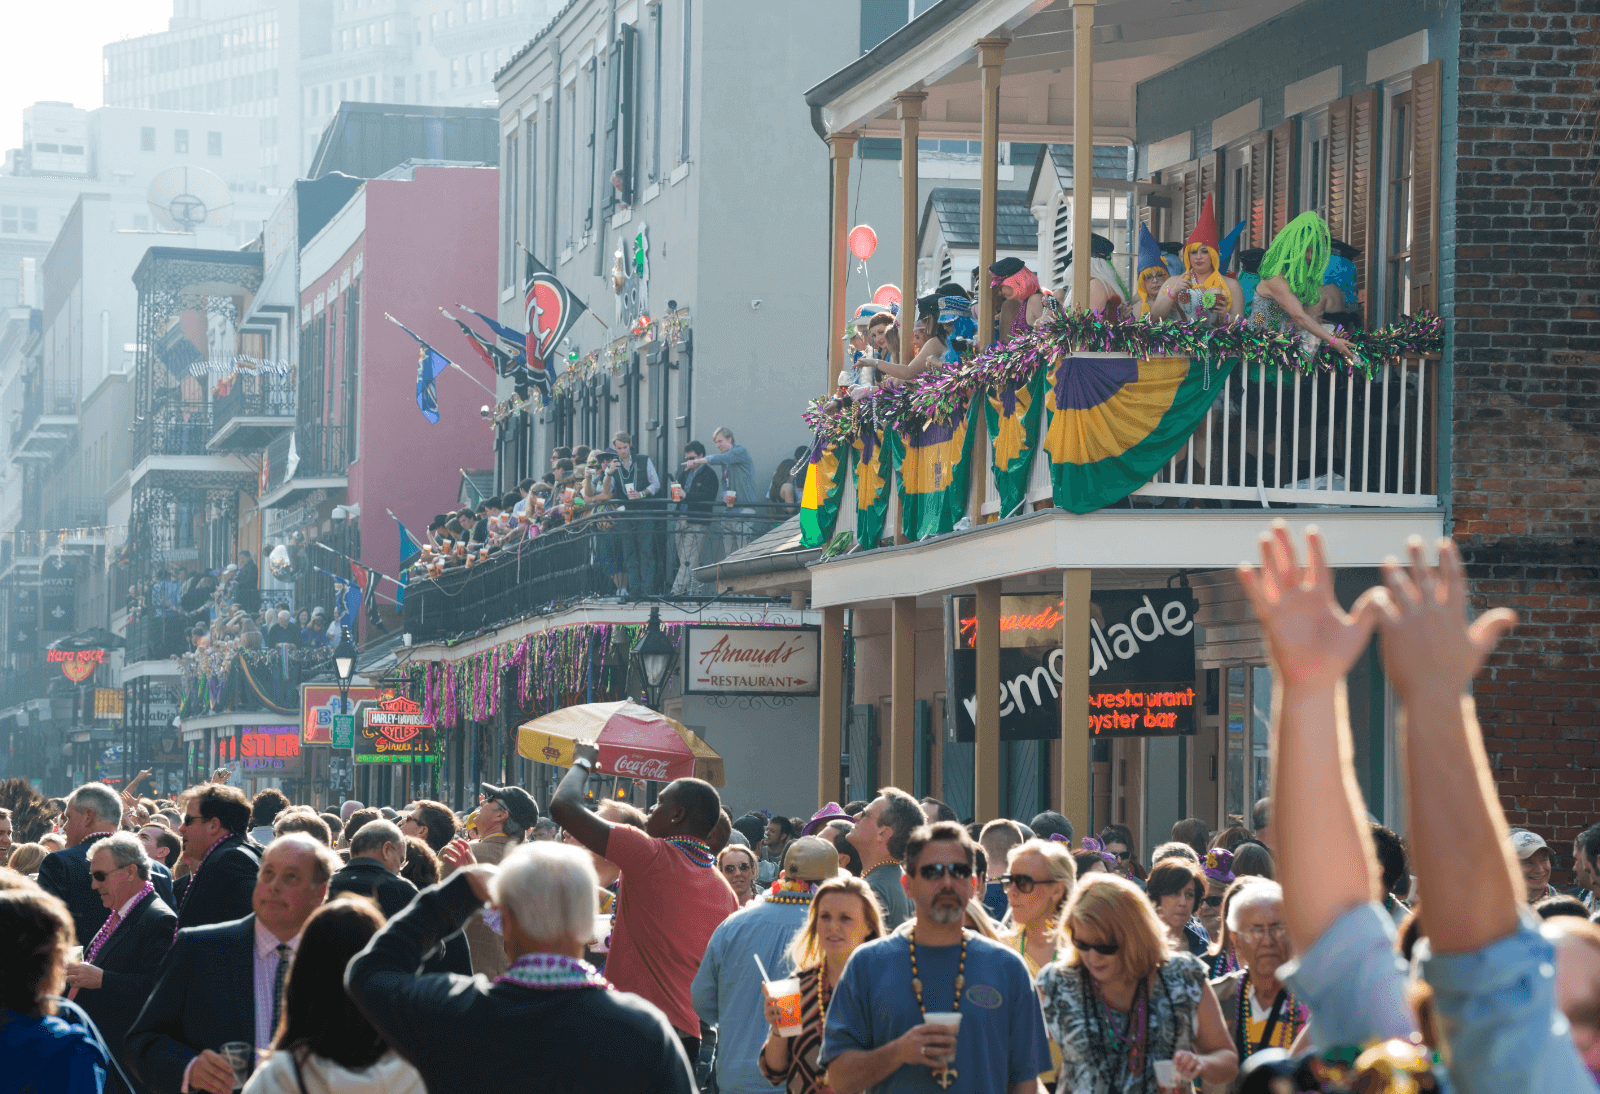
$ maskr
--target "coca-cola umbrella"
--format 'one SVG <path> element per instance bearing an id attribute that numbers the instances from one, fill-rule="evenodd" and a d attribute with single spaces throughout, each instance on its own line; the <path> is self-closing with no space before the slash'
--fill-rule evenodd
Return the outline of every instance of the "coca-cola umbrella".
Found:
<path id="1" fill-rule="evenodd" d="M 516 745 L 520 756 L 561 767 L 571 767 L 576 742 L 595 743 L 599 749 L 597 772 L 640 780 L 669 781 L 684 777 L 698 777 L 718 787 L 725 785 L 722 757 L 691 730 L 675 720 L 630 700 L 616 702 L 584 704 L 563 708 L 519 726 Z"/>

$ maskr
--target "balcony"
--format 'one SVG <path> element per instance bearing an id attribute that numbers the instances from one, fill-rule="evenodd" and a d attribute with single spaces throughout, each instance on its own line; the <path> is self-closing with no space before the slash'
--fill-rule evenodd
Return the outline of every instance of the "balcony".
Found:
<path id="1" fill-rule="evenodd" d="M 124 661 L 129 664 L 148 661 L 164 661 L 186 652 L 188 648 L 186 639 L 187 619 L 183 614 L 162 611 L 131 620 L 127 624 Z"/>
<path id="2" fill-rule="evenodd" d="M 259 503 L 262 508 L 286 508 L 315 490 L 341 490 L 347 485 L 347 457 L 344 426 L 315 423 L 300 423 L 291 431 L 273 440 L 266 449 Z"/>
<path id="3" fill-rule="evenodd" d="M 215 431 L 206 443 L 207 450 L 216 453 L 256 453 L 294 426 L 296 399 L 293 376 L 262 373 L 253 374 L 239 373 L 226 393 L 217 397 L 212 407 L 211 420 Z"/>
<path id="4" fill-rule="evenodd" d="M 13 458 L 50 461 L 63 453 L 75 440 L 78 429 L 77 395 L 69 386 L 57 385 L 48 394 L 43 386 L 37 386 L 25 395 L 20 419 L 11 434 L 11 453 Z"/>
<path id="5" fill-rule="evenodd" d="M 9 709 L 30 700 L 42 698 L 48 695 L 53 682 L 64 678 L 58 667 L 51 665 L 38 665 L 31 667 L 9 671 L 0 676 L 0 709 Z"/>
<path id="6" fill-rule="evenodd" d="M 631 590 L 638 598 L 668 593 L 679 567 L 680 532 L 685 528 L 682 512 L 657 511 L 641 513 L 615 512 L 586 517 L 516 546 L 507 545 L 473 568 L 452 568 L 436 579 L 412 577 L 405 596 L 404 627 L 417 643 L 477 633 L 525 616 L 549 613 L 568 603 L 618 596 L 611 574 L 628 570 L 628 553 L 648 541 L 658 558 L 657 580 L 653 588 Z M 705 567 L 720 561 L 741 545 L 767 532 L 782 516 L 747 512 L 740 514 L 715 513 L 697 519 L 691 528 L 702 533 L 695 565 Z M 675 601 L 713 593 L 708 586 L 696 584 L 687 594 L 672 594 Z"/>

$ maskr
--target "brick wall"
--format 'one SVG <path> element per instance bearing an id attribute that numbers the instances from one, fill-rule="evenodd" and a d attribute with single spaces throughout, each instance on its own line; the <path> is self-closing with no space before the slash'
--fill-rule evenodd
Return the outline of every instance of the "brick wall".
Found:
<path id="1" fill-rule="evenodd" d="M 1476 609 L 1509 605 L 1524 620 L 1497 652 L 1476 689 L 1485 738 L 1510 821 L 1540 831 L 1564 857 L 1572 836 L 1600 818 L 1600 466 L 1600 258 L 1587 242 L 1597 198 L 1586 134 L 1595 124 L 1591 97 L 1600 91 L 1600 16 L 1591 0 L 1463 0 L 1461 29 L 1455 227 L 1452 479 L 1453 531 L 1466 556 Z"/>

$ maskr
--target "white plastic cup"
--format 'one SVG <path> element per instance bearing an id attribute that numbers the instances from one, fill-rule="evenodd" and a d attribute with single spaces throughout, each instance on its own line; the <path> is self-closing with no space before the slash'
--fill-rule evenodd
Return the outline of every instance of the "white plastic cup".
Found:
<path id="1" fill-rule="evenodd" d="M 588 948 L 595 952 L 603 953 L 608 952 L 609 938 L 612 932 L 612 915 L 603 914 L 596 916 L 592 935 Z"/>
<path id="2" fill-rule="evenodd" d="M 922 1017 L 925 1024 L 948 1027 L 953 1035 L 958 1035 L 959 1028 L 962 1016 L 959 1012 L 928 1012 Z M 934 1061 L 947 1066 L 954 1063 L 955 1057 L 952 1055 L 948 1057 L 929 1057 Z"/>
<path id="3" fill-rule="evenodd" d="M 1173 1088 L 1176 1084 L 1175 1063 L 1171 1060 L 1156 1060 L 1151 1063 L 1159 1087 L 1165 1090 Z"/>
<path id="4" fill-rule="evenodd" d="M 736 503 L 737 499 L 737 493 L 733 490 L 726 490 L 723 495 L 724 504 L 730 507 Z"/>
<path id="5" fill-rule="evenodd" d="M 632 485 L 628 485 L 626 488 L 627 497 L 631 500 L 637 500 L 640 496 L 639 491 Z"/>
<path id="6" fill-rule="evenodd" d="M 800 1035 L 803 1031 L 801 996 L 800 986 L 798 978 L 766 981 L 764 987 L 768 997 L 780 1010 L 780 1023 L 777 1028 L 781 1037 L 794 1037 Z"/>

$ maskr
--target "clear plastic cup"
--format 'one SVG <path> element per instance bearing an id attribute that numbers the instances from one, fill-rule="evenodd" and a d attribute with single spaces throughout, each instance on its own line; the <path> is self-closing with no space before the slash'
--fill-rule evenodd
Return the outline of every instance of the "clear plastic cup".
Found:
<path id="1" fill-rule="evenodd" d="M 803 1030 L 800 984 L 798 978 L 768 981 L 764 986 L 768 999 L 778 1007 L 780 1014 L 780 1020 L 777 1028 L 780 1035 L 786 1037 L 798 1036 Z"/>
<path id="2" fill-rule="evenodd" d="M 675 482 L 671 484 L 671 496 L 673 501 L 680 502 L 685 498 L 683 486 L 679 483 Z"/>
<path id="3" fill-rule="evenodd" d="M 925 1024 L 949 1027 L 953 1035 L 958 1033 L 962 1015 L 958 1012 L 928 1012 L 922 1017 Z M 952 1055 L 948 1057 L 929 1057 L 937 1062 L 947 1066 L 954 1063 L 955 1057 Z"/>
<path id="4" fill-rule="evenodd" d="M 723 495 L 724 504 L 730 507 L 736 503 L 737 495 L 734 490 L 726 490 Z"/>
<path id="5" fill-rule="evenodd" d="M 233 1071 L 235 1090 L 241 1089 L 250 1078 L 256 1059 L 255 1047 L 249 1042 L 236 1041 L 226 1043 L 221 1046 L 221 1055 L 228 1060 Z"/>
<path id="6" fill-rule="evenodd" d="M 1151 1063 L 1159 1087 L 1163 1089 L 1170 1089 L 1176 1085 L 1175 1063 L 1171 1060 L 1156 1060 Z"/>
<path id="7" fill-rule="evenodd" d="M 627 497 L 631 500 L 637 500 L 640 496 L 639 492 L 633 485 L 628 485 L 626 488 Z"/>

